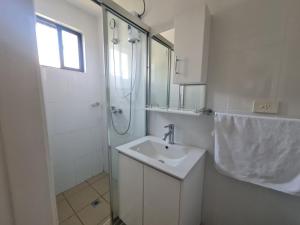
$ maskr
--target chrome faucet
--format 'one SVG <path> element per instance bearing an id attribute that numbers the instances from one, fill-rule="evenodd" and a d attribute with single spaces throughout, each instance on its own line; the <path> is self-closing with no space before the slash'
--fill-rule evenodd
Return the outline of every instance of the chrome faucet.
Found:
<path id="1" fill-rule="evenodd" d="M 168 128 L 169 130 L 168 132 L 164 134 L 163 140 L 166 141 L 166 140 L 169 136 L 168 143 L 170 144 L 174 144 L 174 124 L 170 124 L 166 126 L 163 128 Z"/>

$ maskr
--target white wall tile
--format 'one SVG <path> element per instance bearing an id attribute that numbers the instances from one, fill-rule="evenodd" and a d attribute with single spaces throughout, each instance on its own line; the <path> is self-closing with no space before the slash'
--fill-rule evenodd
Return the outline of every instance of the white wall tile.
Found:
<path id="1" fill-rule="evenodd" d="M 181 143 L 194 146 L 198 146 L 207 149 L 211 149 L 212 144 L 212 140 L 213 122 L 212 117 L 204 116 L 204 115 L 199 117 L 180 115 L 162 113 L 150 112 L 150 119 L 148 124 L 149 128 L 150 134 L 160 137 L 162 137 L 167 131 L 164 126 L 172 123 L 175 124 L 175 139 L 176 143 Z"/>
<path id="2" fill-rule="evenodd" d="M 98 31 L 100 20 L 101 11 L 99 7 L 99 18 L 80 9 L 64 1 L 36 0 L 36 8 L 38 12 L 68 26 L 73 27 L 83 33 L 86 67 L 85 73 L 48 67 L 41 67 L 42 73 L 43 89 L 44 93 L 49 140 L 50 150 L 53 162 L 56 190 L 57 193 L 61 192 L 78 184 L 86 179 L 103 171 L 105 163 L 107 170 L 107 154 L 104 155 L 106 139 L 106 123 L 103 122 L 104 114 L 103 104 L 105 100 L 103 89 L 105 88 L 102 49 L 102 37 Z M 91 105 L 97 102 L 101 103 L 99 107 L 92 107 Z"/>
<path id="3" fill-rule="evenodd" d="M 76 130 L 90 128 L 99 127 L 102 119 L 101 114 L 103 114 L 103 111 L 100 106 L 95 108 L 91 106 L 92 102 L 91 101 L 85 102 L 78 102 L 73 100 L 72 102 L 46 103 L 48 125 L 49 127 L 49 134 L 55 134 L 68 132 Z"/>
<path id="4" fill-rule="evenodd" d="M 211 43 L 209 61 L 208 86 L 208 106 L 216 111 L 251 113 L 253 99 L 273 98 L 281 101 L 280 116 L 300 117 L 300 103 L 299 99 L 300 93 L 300 40 L 300 0 L 246 0 L 244 1 L 233 1 L 225 7 L 221 7 L 216 10 L 212 20 Z M 150 112 L 150 134 L 161 137 L 165 131 L 162 126 L 169 123 L 175 123 L 175 141 L 186 144 L 194 145 L 208 149 L 210 154 L 208 158 L 205 177 L 204 206 L 204 224 L 209 225 L 229 224 L 234 225 L 263 225 L 300 224 L 300 216 L 296 209 L 300 208 L 300 202 L 298 198 L 226 177 L 217 172 L 213 164 L 213 138 L 210 134 L 213 129 L 213 118 L 202 117 L 196 118 L 179 115 L 172 115 Z"/>
<path id="5" fill-rule="evenodd" d="M 278 79 L 281 67 L 281 46 L 275 45 L 269 45 L 267 46 L 261 46 L 260 48 L 246 49 L 236 52 L 230 64 L 231 72 L 228 80 L 226 81 L 229 83 L 228 88 L 228 110 L 232 111 L 251 112 L 253 100 L 264 98 L 262 99 L 275 98 L 276 96 Z"/>
<path id="6" fill-rule="evenodd" d="M 57 189 L 57 193 L 65 190 L 102 171 L 103 169 L 102 161 L 101 160 L 103 156 L 103 147 L 101 144 L 101 134 L 100 130 L 95 128 L 96 129 L 85 129 L 77 131 L 72 132 L 68 132 L 63 134 L 54 135 L 50 137 L 50 146 L 54 167 L 54 172 L 56 180 Z"/>
<path id="7" fill-rule="evenodd" d="M 212 36 L 208 83 L 209 83 L 208 94 L 208 105 L 218 111 L 247 112 L 251 112 L 252 102 L 257 98 L 276 98 L 280 73 L 282 64 L 282 53 L 285 37 L 285 33 L 287 18 L 287 11 L 288 5 L 283 1 L 279 0 L 273 1 L 268 0 L 256 1 L 246 1 L 219 12 L 213 17 Z"/>

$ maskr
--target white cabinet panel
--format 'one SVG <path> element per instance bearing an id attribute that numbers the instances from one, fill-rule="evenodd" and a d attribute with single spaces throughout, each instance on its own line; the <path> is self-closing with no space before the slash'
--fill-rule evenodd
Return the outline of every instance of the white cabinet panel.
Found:
<path id="1" fill-rule="evenodd" d="M 181 185 L 181 190 L 180 213 L 180 225 L 199 225 L 202 219 L 201 215 L 202 207 L 202 199 L 203 185 L 204 173 L 205 161 L 205 157 L 202 157 L 199 161 L 190 172 L 188 176 L 184 180 Z"/>
<path id="2" fill-rule="evenodd" d="M 180 181 L 156 170 L 146 166 L 144 166 L 144 225 L 177 225 L 179 222 L 180 196 Z"/>
<path id="3" fill-rule="evenodd" d="M 190 172 L 184 180 L 179 180 L 119 153 L 119 217 L 128 225 L 199 225 L 201 221 L 202 195 L 205 158 L 204 155 Z"/>
<path id="4" fill-rule="evenodd" d="M 119 154 L 119 217 L 128 225 L 143 225 L 143 164 L 136 161 L 121 154 Z"/>
<path id="5" fill-rule="evenodd" d="M 175 43 L 174 45 L 176 58 L 175 73 L 173 81 L 176 84 L 205 84 L 207 79 L 208 52 L 209 51 L 210 14 L 206 5 L 202 3 L 202 6 L 195 7 L 191 9 L 187 10 L 180 14 L 176 16 L 175 21 Z"/>

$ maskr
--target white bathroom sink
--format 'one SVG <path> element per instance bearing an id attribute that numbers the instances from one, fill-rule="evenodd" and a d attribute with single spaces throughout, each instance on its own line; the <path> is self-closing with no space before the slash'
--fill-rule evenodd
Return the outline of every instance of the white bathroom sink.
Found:
<path id="1" fill-rule="evenodd" d="M 184 179 L 199 159 L 205 155 L 205 150 L 199 148 L 174 144 L 174 145 L 167 144 L 167 143 L 159 138 L 151 136 L 147 136 L 117 147 L 117 150 L 121 153 L 146 164 L 180 179 Z"/>
<path id="2" fill-rule="evenodd" d="M 160 143 L 154 140 L 145 140 L 145 141 L 130 148 L 133 150 L 144 155 L 153 159 L 155 159 L 162 163 L 164 163 L 171 166 L 176 166 L 186 157 L 188 153 L 188 149 L 185 147 L 177 145 L 168 145 L 165 143 Z"/>

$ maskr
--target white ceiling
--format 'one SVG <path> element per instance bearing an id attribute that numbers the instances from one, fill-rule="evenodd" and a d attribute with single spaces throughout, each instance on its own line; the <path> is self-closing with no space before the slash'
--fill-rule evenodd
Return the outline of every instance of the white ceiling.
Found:
<path id="1" fill-rule="evenodd" d="M 225 8 L 233 7 L 233 6 L 241 3 L 246 1 L 248 0 L 206 0 L 208 6 L 212 13 L 213 14 L 219 11 L 220 10 L 227 9 Z"/>
<path id="2" fill-rule="evenodd" d="M 98 16 L 99 14 L 100 7 L 95 3 L 90 0 L 64 0 L 73 5 L 74 5 L 79 8 L 82 9 L 88 13 L 93 15 Z"/>
<path id="3" fill-rule="evenodd" d="M 174 17 L 181 11 L 185 10 L 187 8 L 191 8 L 195 6 L 204 1 L 206 2 L 212 14 L 214 14 L 221 10 L 228 8 L 233 7 L 238 4 L 245 1 L 252 1 L 250 0 L 146 0 L 146 12 L 143 21 L 148 25 L 153 28 L 153 31 L 159 33 L 171 29 L 173 26 Z M 142 0 L 112 0 L 114 1 L 130 12 L 134 11 L 141 12 L 142 6 Z"/>
<path id="4" fill-rule="evenodd" d="M 194 5 L 199 3 L 205 1 L 209 7 L 212 13 L 213 13 L 221 9 L 222 9 L 233 6 L 234 5 L 248 0 L 178 0 L 146 0 L 147 9 L 148 8 L 152 8 L 153 4 L 164 5 L 169 5 L 169 7 L 170 11 L 174 11 L 172 9 L 175 5 L 175 1 L 176 3 L 178 8 L 183 8 L 187 6 Z M 112 0 L 121 6 L 129 11 L 136 11 L 140 12 L 141 11 L 143 7 L 142 0 Z"/>
<path id="5" fill-rule="evenodd" d="M 209 7 L 212 12 L 213 13 L 220 10 L 225 8 L 230 7 L 241 2 L 248 1 L 246 0 L 205 0 Z M 96 5 L 92 0 L 65 0 L 68 2 L 91 13 L 96 14 L 98 13 Z M 134 11 L 141 12 L 142 8 L 143 8 L 142 1 L 143 0 L 112 0 L 123 7 L 129 11 Z M 183 0 L 179 1 L 182 6 L 187 5 L 195 4 L 196 2 L 200 2 L 203 0 Z M 172 10 L 172 6 L 174 6 L 176 0 L 159 0 L 160 5 L 161 4 L 169 4 L 170 8 L 171 12 Z M 151 10 L 153 3 L 159 2 L 156 0 L 146 0 L 146 3 L 150 9 Z"/>
<path id="6" fill-rule="evenodd" d="M 214 14 L 221 10 L 228 8 L 233 7 L 238 4 L 245 1 L 252 1 L 250 0 L 146 0 L 146 12 L 143 21 L 148 25 L 153 28 L 154 33 L 159 33 L 173 28 L 173 24 L 174 18 L 176 14 L 179 10 L 183 10 L 188 7 L 192 7 L 204 1 L 206 2 L 212 14 Z M 100 7 L 95 3 L 90 0 L 64 0 L 82 9 L 91 14 L 95 15 L 99 15 Z M 139 13 L 141 12 L 143 7 L 142 0 L 112 0 L 130 12 L 135 11 Z"/>
<path id="7" fill-rule="evenodd" d="M 171 29 L 161 33 L 159 34 L 161 35 L 169 41 L 174 44 L 175 42 L 175 29 L 173 29 L 175 28 Z"/>

